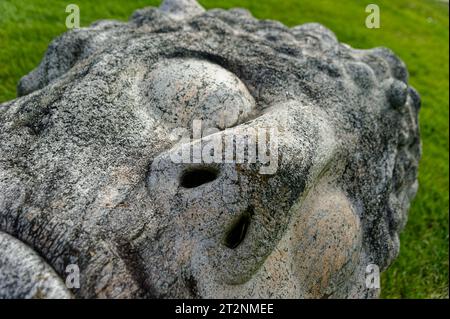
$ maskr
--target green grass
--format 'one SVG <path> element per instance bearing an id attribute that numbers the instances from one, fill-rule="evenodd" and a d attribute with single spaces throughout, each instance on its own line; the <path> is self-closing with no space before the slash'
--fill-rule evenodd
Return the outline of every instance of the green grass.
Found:
<path id="1" fill-rule="evenodd" d="M 420 117 L 423 146 L 423 157 L 420 167 L 420 190 L 412 206 L 408 224 L 401 238 L 402 247 L 399 257 L 382 278 L 382 298 L 448 298 L 448 283 L 449 239 L 448 232 L 449 194 L 449 128 L 448 123 L 449 113 L 449 60 L 448 5 L 432 0 L 387 0 L 381 1 L 339 0 L 314 1 L 302 0 L 200 0 L 201 4 L 208 8 L 218 7 L 227 8 L 240 6 L 248 9 L 258 18 L 277 19 L 290 26 L 312 21 L 321 23 L 333 30 L 340 40 L 358 48 L 385 46 L 395 51 L 407 63 L 410 73 L 410 83 L 422 94 L 423 106 Z M 66 5 L 72 2 L 77 3 L 81 10 L 81 24 L 85 26 L 98 19 L 112 18 L 126 20 L 135 9 L 158 4 L 158 0 L 142 0 L 128 1 L 118 0 L 98 1 L 0 0 L 0 103 L 15 98 L 16 84 L 21 77 L 37 66 L 43 55 L 49 42 L 56 36 L 65 31 Z M 369 3 L 377 3 L 381 10 L 381 29 L 366 29 L 364 23 L 366 17 L 365 6 Z"/>

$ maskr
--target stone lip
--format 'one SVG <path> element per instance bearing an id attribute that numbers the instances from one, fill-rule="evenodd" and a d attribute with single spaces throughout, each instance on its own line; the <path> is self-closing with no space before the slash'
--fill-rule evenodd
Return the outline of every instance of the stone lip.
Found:
<path id="1" fill-rule="evenodd" d="M 68 299 L 73 297 L 61 279 L 48 264 L 31 249 L 10 235 L 0 232 L 0 299 L 10 298 L 13 299 L 38 299 L 61 298 Z"/>
<path id="2" fill-rule="evenodd" d="M 186 297 L 191 298 L 375 298 L 380 291 L 365 287 L 366 265 L 375 263 L 382 271 L 390 265 L 399 252 L 399 233 L 406 223 L 409 206 L 417 190 L 417 173 L 421 150 L 418 120 L 420 96 L 408 83 L 407 66 L 386 47 L 360 51 L 338 41 L 332 31 L 315 22 L 290 28 L 279 22 L 254 18 L 246 9 L 204 10 L 193 1 L 165 1 L 160 8 L 145 8 L 134 12 L 129 22 L 99 21 L 86 28 L 70 31 L 52 41 L 39 67 L 22 78 L 18 86 L 19 98 L 0 105 L 0 232 L 11 234 L 43 259 L 26 267 L 27 274 L 53 270 L 63 279 L 68 264 L 77 264 L 81 272 L 81 286 L 73 295 L 80 298 Z M 277 134 L 277 171 L 271 175 L 261 175 L 259 164 L 243 165 L 232 163 L 174 163 L 171 156 L 182 146 L 172 129 L 188 128 L 198 118 L 219 130 L 189 142 L 190 146 L 253 129 L 275 129 Z M 3 291 L 11 297 L 35 284 L 30 278 Z M 186 183 L 182 178 L 211 171 L 206 183 Z M 0 274 L 10 273 L 9 265 Z"/>

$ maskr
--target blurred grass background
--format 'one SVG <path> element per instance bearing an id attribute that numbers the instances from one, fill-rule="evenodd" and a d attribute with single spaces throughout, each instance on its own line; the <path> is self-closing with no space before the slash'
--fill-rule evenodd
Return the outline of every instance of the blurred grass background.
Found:
<path id="1" fill-rule="evenodd" d="M 279 20 L 289 26 L 310 22 L 319 22 L 334 31 L 340 40 L 356 48 L 389 47 L 405 61 L 410 72 L 410 82 L 421 94 L 423 101 L 420 119 L 423 147 L 423 157 L 420 167 L 420 189 L 410 211 L 408 224 L 401 237 L 401 249 L 400 256 L 382 278 L 382 298 L 448 298 L 449 237 L 448 233 L 449 201 L 449 39 L 449 15 L 448 2 L 433 0 L 372 0 L 368 1 L 354 0 L 199 0 L 205 8 L 220 8 L 243 7 L 249 9 L 257 18 Z M 81 25 L 86 26 L 98 19 L 112 19 L 127 20 L 134 10 L 142 7 L 159 5 L 160 0 L 99 0 L 95 1 L 83 0 L 0 0 L 0 103 L 16 97 L 16 85 L 20 78 L 38 65 L 50 41 L 65 31 L 66 6 L 71 3 L 79 4 L 81 14 Z M 365 24 L 366 14 L 365 7 L 370 3 L 378 4 L 381 12 L 381 29 L 366 29 Z"/>

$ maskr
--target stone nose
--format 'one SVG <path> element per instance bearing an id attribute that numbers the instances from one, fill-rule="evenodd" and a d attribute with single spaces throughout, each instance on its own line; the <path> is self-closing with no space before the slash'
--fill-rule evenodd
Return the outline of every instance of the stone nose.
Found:
<path id="1" fill-rule="evenodd" d="M 228 229 L 238 214 L 247 208 L 246 179 L 241 177 L 235 164 L 229 163 L 194 163 L 190 160 L 184 162 L 174 161 L 174 153 L 179 151 L 175 148 L 156 158 L 152 164 L 147 180 L 147 187 L 151 198 L 155 203 L 163 219 L 171 220 L 182 218 L 184 230 L 188 230 L 198 234 L 197 229 L 202 228 L 207 237 L 215 236 L 212 229 L 215 229 L 216 233 L 221 233 L 220 227 Z M 192 229 L 187 229 L 190 224 Z"/>
<path id="2" fill-rule="evenodd" d="M 250 259 L 246 255 L 254 250 L 253 245 L 257 243 L 253 220 L 253 208 L 248 208 L 251 204 L 251 196 L 248 191 L 248 181 L 245 176 L 241 176 L 235 164 L 229 163 L 179 163 L 171 160 L 171 155 L 178 150 L 174 148 L 159 156 L 152 163 L 147 179 L 147 187 L 150 200 L 153 202 L 155 223 L 159 229 L 156 231 L 158 240 L 143 243 L 142 251 L 149 251 L 142 257 L 153 265 L 168 264 L 162 260 L 157 260 L 155 256 L 162 256 L 173 261 L 174 269 L 149 268 L 147 272 L 149 275 L 163 271 L 170 273 L 177 278 L 178 268 L 198 279 L 206 269 L 216 269 L 210 275 L 221 281 L 236 283 L 247 278 L 252 271 L 250 265 L 259 263 L 247 261 L 248 266 L 238 270 L 237 266 L 242 254 L 245 259 Z M 229 272 L 229 268 L 235 269 Z"/>
<path id="3" fill-rule="evenodd" d="M 187 189 L 191 189 L 196 188 L 209 183 L 217 179 L 220 171 L 217 167 L 210 166 L 206 166 L 202 165 L 203 166 L 191 167 L 187 168 L 182 171 L 179 177 L 179 182 L 180 186 Z"/>
<path id="4" fill-rule="evenodd" d="M 203 187 L 209 191 L 218 191 L 224 196 L 228 196 L 224 193 L 219 189 L 220 185 L 209 185 L 221 176 L 222 168 L 220 165 L 211 166 L 205 165 L 199 165 L 197 166 L 189 166 L 180 173 L 179 180 L 179 187 L 188 191 Z M 253 213 L 253 208 L 250 204 L 244 211 L 240 212 L 230 220 L 225 217 L 227 221 L 223 227 L 224 232 L 220 239 L 220 244 L 230 249 L 234 249 L 238 247 L 245 238 Z M 226 178 L 223 174 L 221 178 Z M 218 211 L 220 215 L 220 208 Z M 231 196 L 232 191 L 230 193 Z"/>

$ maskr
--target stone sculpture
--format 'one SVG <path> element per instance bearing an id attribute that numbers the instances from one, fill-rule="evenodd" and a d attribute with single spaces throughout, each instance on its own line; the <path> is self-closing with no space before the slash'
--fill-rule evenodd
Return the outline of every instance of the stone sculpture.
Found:
<path id="1" fill-rule="evenodd" d="M 417 169 L 421 151 L 418 124 L 420 97 L 408 84 L 408 74 L 404 63 L 388 49 L 358 50 L 339 42 L 331 31 L 315 22 L 290 28 L 276 21 L 258 20 L 242 9 L 206 11 L 193 0 L 165 0 L 161 7 L 137 10 L 128 23 L 101 20 L 86 28 L 69 31 L 52 42 L 40 66 L 22 79 L 18 86 L 19 98 L 0 105 L 0 297 L 85 298 L 374 298 L 380 291 L 366 286 L 366 267 L 372 263 L 384 271 L 399 253 L 399 233 L 406 223 L 408 207 L 417 190 Z M 258 154 L 275 154 L 271 162 L 204 161 L 189 157 L 192 162 L 174 161 L 186 145 L 201 149 L 210 140 L 246 135 L 244 141 L 252 140 L 251 132 L 261 133 L 267 130 L 268 148 Z M 79 289 L 65 287 L 67 265 L 76 265 L 80 271 Z M 192 133 L 187 141 L 174 133 L 180 128 Z M 218 155 L 216 148 L 201 155 Z M 204 135 L 194 136 L 200 126 Z"/>

